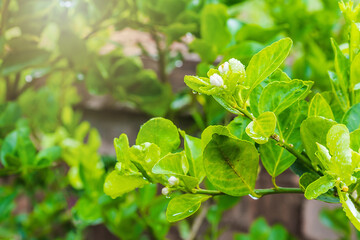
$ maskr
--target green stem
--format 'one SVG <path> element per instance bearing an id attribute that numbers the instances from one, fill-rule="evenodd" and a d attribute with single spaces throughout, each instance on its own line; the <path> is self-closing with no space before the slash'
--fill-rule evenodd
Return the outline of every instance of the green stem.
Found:
<path id="1" fill-rule="evenodd" d="M 259 197 L 259 198 L 266 195 L 275 194 L 297 193 L 303 193 L 303 190 L 299 188 L 291 188 L 277 187 L 279 188 L 261 189 L 256 189 L 252 191 L 257 195 L 253 196 L 254 197 Z M 213 195 L 214 196 L 219 195 L 223 195 L 225 194 L 220 191 L 216 190 L 198 189 L 194 189 L 193 188 L 192 193 L 201 194 Z"/>
<path id="2" fill-rule="evenodd" d="M 279 188 L 276 183 L 276 178 L 274 177 L 272 177 L 272 182 L 273 184 L 275 189 L 278 189 Z"/>
<path id="3" fill-rule="evenodd" d="M 213 190 L 201 189 L 192 189 L 192 193 L 196 194 L 200 194 L 215 195 L 213 196 L 218 195 L 223 195 L 225 194 L 217 190 Z"/>
<path id="4" fill-rule="evenodd" d="M 267 195 L 274 194 L 278 194 L 295 193 L 299 193 L 303 194 L 304 193 L 302 189 L 298 188 L 291 188 L 277 187 L 279 188 L 263 189 L 255 189 L 254 192 L 261 196 L 261 197 Z"/>
<path id="5" fill-rule="evenodd" d="M 305 165 L 309 168 L 312 169 L 313 167 L 310 162 L 310 159 L 304 155 L 300 153 L 296 150 L 292 144 L 287 143 L 276 134 L 274 134 L 270 137 L 279 143 L 279 147 L 280 146 L 284 148 L 298 159 Z"/>

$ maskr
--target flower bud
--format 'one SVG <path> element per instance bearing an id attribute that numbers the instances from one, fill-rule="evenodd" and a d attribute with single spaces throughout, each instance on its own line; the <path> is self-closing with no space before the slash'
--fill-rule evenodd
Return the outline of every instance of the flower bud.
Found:
<path id="1" fill-rule="evenodd" d="M 224 62 L 224 63 L 220 65 L 218 69 L 221 74 L 225 74 L 229 71 L 230 67 L 229 69 L 229 64 L 228 62 Z"/>
<path id="2" fill-rule="evenodd" d="M 180 182 L 178 178 L 174 176 L 171 176 L 168 180 L 170 186 L 177 186 Z"/>
<path id="3" fill-rule="evenodd" d="M 214 86 L 219 86 L 217 87 L 223 86 L 224 83 L 222 77 L 219 75 L 215 73 L 216 74 L 211 75 L 210 78 L 210 84 Z"/>
<path id="4" fill-rule="evenodd" d="M 162 187 L 161 193 L 166 196 L 170 193 L 170 192 L 169 188 L 165 187 L 163 189 Z"/>
<path id="5" fill-rule="evenodd" d="M 243 64 L 238 60 L 234 58 L 233 58 L 229 60 L 230 67 L 232 71 L 232 72 L 237 73 L 241 73 L 245 75 L 245 68 Z"/>

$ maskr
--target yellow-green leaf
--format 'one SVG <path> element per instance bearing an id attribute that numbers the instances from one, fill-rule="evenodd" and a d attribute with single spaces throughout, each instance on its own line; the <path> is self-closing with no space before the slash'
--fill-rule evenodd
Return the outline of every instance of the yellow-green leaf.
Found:
<path id="1" fill-rule="evenodd" d="M 118 175 L 117 171 L 113 171 L 106 177 L 104 185 L 104 192 L 111 197 L 114 198 L 118 197 L 137 188 L 142 187 L 149 182 L 145 181 L 142 176 L 136 175 L 132 175 L 128 176 L 124 175 Z"/>
<path id="2" fill-rule="evenodd" d="M 330 175 L 326 175 L 319 178 L 315 181 L 308 185 L 305 191 L 305 197 L 308 199 L 314 199 L 321 195 L 325 193 L 330 189 L 334 187 L 335 185 L 336 180 L 331 176 Z"/>
<path id="3" fill-rule="evenodd" d="M 274 113 L 272 112 L 265 112 L 260 115 L 249 124 L 246 129 L 246 133 L 256 142 L 260 144 L 264 144 L 264 143 L 268 142 L 270 136 L 275 132 L 276 124 L 276 117 Z"/>
<path id="4" fill-rule="evenodd" d="M 272 73 L 281 65 L 288 55 L 290 51 L 292 44 L 292 40 L 289 38 L 284 38 L 263 49 L 252 57 L 246 70 L 246 76 L 247 74 L 245 85 L 250 87 L 242 92 L 244 103 L 248 99 L 252 90 Z"/>
<path id="5" fill-rule="evenodd" d="M 259 158 L 258 153 L 254 145 L 247 141 L 237 139 L 223 135 L 214 134 L 211 141 L 207 145 L 204 152 L 204 164 L 207 177 L 215 188 L 229 195 L 236 196 L 241 196 L 249 194 L 253 191 L 257 177 Z"/>
<path id="6" fill-rule="evenodd" d="M 330 106 L 325 99 L 320 93 L 317 93 L 312 99 L 309 106 L 308 115 L 310 117 L 314 116 L 314 117 L 318 116 L 319 117 L 325 117 L 325 118 L 334 120 L 334 116 Z"/>
<path id="7" fill-rule="evenodd" d="M 175 222 L 186 218 L 194 214 L 200 207 L 202 202 L 203 202 L 207 200 L 212 196 L 201 194 L 184 194 L 174 198 L 170 201 L 166 211 L 166 216 L 168 221 L 171 222 Z"/>
<path id="8" fill-rule="evenodd" d="M 160 147 L 161 151 L 161 156 L 163 156 L 170 152 L 175 151 L 179 147 L 180 143 L 180 139 L 177 127 L 169 120 L 159 117 L 157 118 L 153 118 L 142 125 L 140 129 L 136 140 L 136 144 L 139 145 L 146 142 L 153 143 Z"/>

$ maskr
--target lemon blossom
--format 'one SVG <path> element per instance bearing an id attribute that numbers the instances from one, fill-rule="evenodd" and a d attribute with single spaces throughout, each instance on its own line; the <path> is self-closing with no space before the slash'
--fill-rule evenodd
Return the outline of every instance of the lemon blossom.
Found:
<path id="1" fill-rule="evenodd" d="M 229 64 L 230 63 L 226 62 L 222 64 L 218 67 L 218 69 L 221 74 L 226 74 L 230 69 Z"/>
<path id="2" fill-rule="evenodd" d="M 179 184 L 179 182 L 180 182 L 178 178 L 174 176 L 171 176 L 168 180 L 170 186 L 175 186 Z"/>
<path id="3" fill-rule="evenodd" d="M 219 87 L 224 85 L 224 82 L 222 78 L 219 74 L 215 73 L 214 74 L 210 76 L 210 84 L 214 86 L 218 86 Z"/>
<path id="4" fill-rule="evenodd" d="M 230 70 L 231 68 L 232 72 L 236 73 L 240 73 L 244 75 L 245 75 L 245 66 L 238 60 L 234 58 L 233 58 L 229 60 Z"/>
<path id="5" fill-rule="evenodd" d="M 170 193 L 170 189 L 166 187 L 164 187 L 163 189 L 162 187 L 161 193 L 166 196 Z"/>

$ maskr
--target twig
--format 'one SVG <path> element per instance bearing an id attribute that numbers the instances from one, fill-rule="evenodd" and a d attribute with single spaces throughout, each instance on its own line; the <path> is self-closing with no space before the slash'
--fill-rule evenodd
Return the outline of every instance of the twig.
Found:
<path id="1" fill-rule="evenodd" d="M 275 194 L 294 193 L 304 193 L 302 189 L 298 188 L 291 188 L 277 187 L 279 188 L 261 189 L 254 189 L 253 192 L 260 197 L 262 197 L 266 195 Z M 218 195 L 224 195 L 224 193 L 220 191 L 216 190 L 198 189 L 194 189 L 193 188 L 192 193 L 202 194 L 213 195 L 213 196 Z M 258 196 L 254 196 L 252 197 L 256 197 Z"/>
<path id="2" fill-rule="evenodd" d="M 166 51 L 161 46 L 161 39 L 158 34 L 160 34 L 154 29 L 152 29 L 151 34 L 151 35 L 155 42 L 159 58 L 158 60 L 158 64 L 159 76 L 162 83 L 167 83 L 168 81 L 168 77 L 166 71 Z"/>

